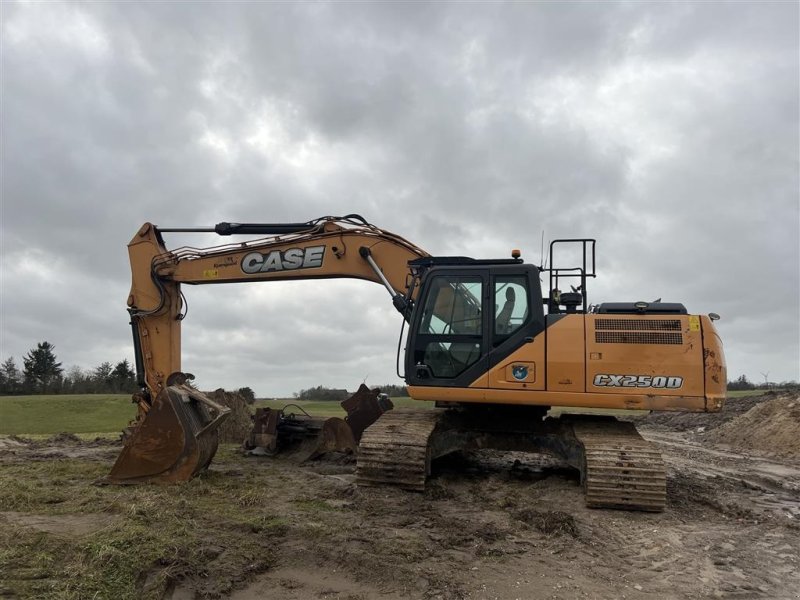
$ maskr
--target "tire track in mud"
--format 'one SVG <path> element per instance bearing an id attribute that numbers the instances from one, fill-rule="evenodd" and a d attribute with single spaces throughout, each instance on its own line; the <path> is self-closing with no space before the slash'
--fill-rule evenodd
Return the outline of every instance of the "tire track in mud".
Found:
<path id="1" fill-rule="evenodd" d="M 674 474 L 692 474 L 696 479 L 706 482 L 711 489 L 720 492 L 724 491 L 731 501 L 745 511 L 755 516 L 773 516 L 800 527 L 800 470 L 794 466 L 764 458 L 701 446 L 685 439 L 684 435 L 676 433 L 670 434 L 645 431 L 643 435 L 661 446 L 665 462 L 670 472 Z"/>
<path id="2" fill-rule="evenodd" d="M 680 567 L 684 574 L 698 581 L 702 590 L 714 597 L 800 599 L 800 471 L 795 466 L 766 458 L 717 448 L 703 446 L 686 439 L 685 434 L 645 431 L 642 435 L 660 445 L 668 471 L 670 507 L 679 515 L 694 516 L 692 520 L 676 529 L 684 534 L 672 542 L 682 545 Z M 705 516 L 697 508 L 698 504 L 713 510 Z M 685 561 L 685 557 L 693 555 L 695 560 Z"/>
<path id="3" fill-rule="evenodd" d="M 548 477 L 539 480 L 523 497 L 534 498 L 537 506 L 560 506 L 576 519 L 578 534 L 573 544 L 539 544 L 540 551 L 561 552 L 591 580 L 616 581 L 629 597 L 636 597 L 639 591 L 665 598 L 800 598 L 800 532 L 794 514 L 798 501 L 794 477 L 798 469 L 784 463 L 739 455 L 741 465 L 734 467 L 710 462 L 704 455 L 705 447 L 683 450 L 684 440 L 672 437 L 661 447 L 669 468 L 669 504 L 665 513 L 658 515 L 587 509 L 578 501 L 580 493 L 567 479 Z M 711 449 L 707 452 L 719 459 L 727 458 L 727 453 Z M 773 487 L 758 486 L 756 476 L 764 479 Z M 571 597 L 554 587 L 554 597 Z M 549 565 L 555 572 L 564 571 L 564 565 Z"/>

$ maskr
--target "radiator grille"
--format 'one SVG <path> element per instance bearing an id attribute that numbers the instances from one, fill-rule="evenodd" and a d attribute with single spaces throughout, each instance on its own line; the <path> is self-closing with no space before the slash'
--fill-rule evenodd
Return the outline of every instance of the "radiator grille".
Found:
<path id="1" fill-rule="evenodd" d="M 671 331 L 681 331 L 681 322 L 677 319 L 614 319 L 603 318 L 595 320 L 595 330 L 622 330 Z"/>
<path id="2" fill-rule="evenodd" d="M 632 331 L 595 331 L 595 343 L 641 344 L 660 344 L 683 345 L 682 333 L 653 332 Z"/>

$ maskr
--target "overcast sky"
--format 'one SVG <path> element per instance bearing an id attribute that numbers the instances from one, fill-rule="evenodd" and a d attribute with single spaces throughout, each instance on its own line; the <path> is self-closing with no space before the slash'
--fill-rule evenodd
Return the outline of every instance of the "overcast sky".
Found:
<path id="1" fill-rule="evenodd" d="M 800 242 L 798 2 L 660 3 L 648 2 L 554 3 L 114 3 L 2 2 L 2 317 L 0 359 L 21 357 L 39 341 L 50 341 L 65 368 L 133 358 L 125 301 L 130 283 L 126 244 L 144 221 L 164 226 L 212 225 L 220 221 L 283 222 L 356 212 L 433 253 L 505 258 L 514 247 L 538 265 L 541 237 L 597 237 L 598 278 L 589 285 L 590 302 L 652 300 L 683 302 L 692 313 L 718 312 L 731 379 L 743 373 L 753 380 L 800 380 Z M 400 320 L 383 288 L 367 282 L 339 281 L 186 287 L 190 313 L 183 325 L 183 368 L 196 374 L 201 389 L 252 387 L 259 396 L 279 396 L 319 384 L 355 389 L 359 383 L 397 382 L 394 364 Z M 191 245 L 216 245 L 219 238 L 198 235 Z M 170 246 L 187 241 L 167 236 Z"/>

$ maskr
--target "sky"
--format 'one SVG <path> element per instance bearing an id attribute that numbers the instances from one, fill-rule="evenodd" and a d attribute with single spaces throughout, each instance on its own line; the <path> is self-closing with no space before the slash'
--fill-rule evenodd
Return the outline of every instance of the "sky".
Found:
<path id="1" fill-rule="evenodd" d="M 64 365 L 90 369 L 105 361 L 134 360 L 126 304 L 130 281 L 126 244 L 145 221 L 164 227 L 208 226 L 220 222 L 294 222 L 354 212 L 433 253 L 496 259 L 519 247 L 527 261 L 540 265 L 542 238 L 596 237 L 598 277 L 588 287 L 590 302 L 652 300 L 682 302 L 694 314 L 717 312 L 731 379 L 743 374 L 754 381 L 800 380 L 800 70 L 797 2 L 513 2 L 112 3 L 2 2 L 0 269 L 0 361 L 13 355 L 19 367 L 27 350 L 47 339 Z M 401 321 L 384 289 L 366 281 L 332 280 L 186 288 L 190 314 L 183 323 L 183 370 L 195 373 L 200 389 L 252 387 L 259 397 L 284 396 L 319 384 L 353 390 L 360 384 L 399 383 L 394 364 Z M 166 235 L 167 246 L 211 246 L 227 240 L 203 234 L 190 238 Z"/>

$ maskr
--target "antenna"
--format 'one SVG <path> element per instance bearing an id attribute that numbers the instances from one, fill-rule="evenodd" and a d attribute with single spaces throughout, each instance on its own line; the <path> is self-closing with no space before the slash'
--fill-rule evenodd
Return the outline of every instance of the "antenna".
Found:
<path id="1" fill-rule="evenodd" d="M 540 270 L 543 270 L 544 266 L 543 264 L 544 262 L 544 229 L 542 229 L 541 238 L 540 260 Z"/>

